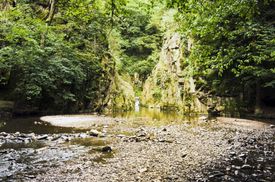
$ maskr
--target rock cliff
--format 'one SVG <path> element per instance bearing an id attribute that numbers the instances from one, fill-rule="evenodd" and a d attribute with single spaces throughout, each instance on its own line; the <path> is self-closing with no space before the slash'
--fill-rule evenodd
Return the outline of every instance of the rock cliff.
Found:
<path id="1" fill-rule="evenodd" d="M 196 95 L 195 81 L 192 76 L 192 69 L 188 63 L 188 56 L 186 56 L 186 53 L 190 52 L 192 48 L 192 43 L 191 39 L 187 40 L 178 33 L 172 33 L 166 36 L 164 40 L 160 55 L 159 61 L 153 71 L 151 75 L 146 81 L 143 88 L 142 99 L 141 97 L 142 104 L 151 107 L 158 107 L 162 109 L 177 110 L 188 112 L 206 112 L 206 107 L 198 99 Z"/>

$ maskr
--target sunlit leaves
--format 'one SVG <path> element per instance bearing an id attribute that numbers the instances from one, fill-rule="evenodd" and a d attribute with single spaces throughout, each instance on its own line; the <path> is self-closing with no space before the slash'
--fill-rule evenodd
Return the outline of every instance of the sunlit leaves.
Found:
<path id="1" fill-rule="evenodd" d="M 181 1 L 175 0 L 171 0 L 169 5 L 180 8 L 180 12 L 178 18 L 182 26 L 181 30 L 188 35 L 195 39 L 195 43 L 191 55 L 191 59 L 197 62 L 197 75 L 210 80 L 213 79 L 213 74 L 206 70 L 211 69 L 215 70 L 215 79 L 220 79 L 226 81 L 226 79 L 233 79 L 237 78 L 240 87 L 244 79 L 246 83 L 255 84 L 256 79 L 261 79 L 263 85 L 267 82 L 270 87 L 270 80 L 274 79 L 274 72 L 269 71 L 275 67 L 274 58 L 274 52 L 275 48 L 274 39 L 275 35 L 274 20 L 274 1 L 263 1 L 259 0 L 247 1 L 223 0 L 219 1 L 191 0 Z"/>

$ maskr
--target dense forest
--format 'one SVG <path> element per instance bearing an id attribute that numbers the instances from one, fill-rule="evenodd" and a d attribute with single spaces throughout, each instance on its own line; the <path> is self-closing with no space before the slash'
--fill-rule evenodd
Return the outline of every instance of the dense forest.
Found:
<path id="1" fill-rule="evenodd" d="M 225 0 L 218 1 L 170 0 L 165 1 L 151 0 L 128 0 L 81 0 L 40 0 L 36 1 L 28 0 L 1 0 L 0 25 L 0 99 L 13 101 L 18 110 L 29 111 L 42 111 L 62 113 L 86 111 L 101 111 L 105 108 L 113 108 L 132 109 L 135 97 L 141 97 L 144 101 L 143 105 L 148 105 L 147 100 L 162 108 L 173 106 L 179 110 L 188 108 L 195 109 L 198 102 L 213 110 L 218 112 L 217 100 L 225 100 L 229 98 L 232 107 L 242 111 L 262 114 L 265 108 L 274 107 L 275 67 L 275 0 L 249 0 L 245 1 Z M 163 55 L 165 40 L 169 41 L 175 32 L 180 35 L 179 47 L 181 56 L 174 61 L 179 63 L 178 78 L 170 77 L 168 70 L 156 68 Z M 180 105 L 175 102 L 163 101 L 164 97 L 172 99 L 181 88 L 179 95 Z M 178 84 L 170 95 L 162 91 L 173 87 L 174 81 Z M 156 83 L 148 86 L 145 81 Z M 152 93 L 145 93 L 149 87 Z M 219 101 L 219 105 L 225 104 Z"/>

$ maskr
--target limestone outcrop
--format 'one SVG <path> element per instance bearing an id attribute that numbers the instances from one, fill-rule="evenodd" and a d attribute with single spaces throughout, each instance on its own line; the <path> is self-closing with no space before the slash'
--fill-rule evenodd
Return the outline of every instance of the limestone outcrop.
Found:
<path id="1" fill-rule="evenodd" d="M 151 75 L 146 81 L 143 88 L 142 99 L 141 97 L 142 104 L 151 107 L 157 107 L 163 109 L 181 110 L 187 112 L 206 112 L 206 107 L 198 99 L 196 95 L 195 81 L 190 73 L 190 64 L 184 64 L 188 62 L 188 57 L 184 55 L 186 52 L 190 52 L 192 47 L 192 42 L 190 38 L 187 42 L 180 34 L 176 32 L 169 35 L 164 39 L 163 47 L 162 47 L 159 60 Z M 188 65 L 186 67 L 183 65 Z"/>
<path id="2" fill-rule="evenodd" d="M 134 108 L 135 94 L 133 86 L 131 84 L 131 79 L 127 80 L 127 78 L 122 76 L 117 73 L 116 73 L 113 80 L 112 85 L 110 89 L 109 100 L 107 108 L 109 110 L 115 111 L 113 110 L 124 110 L 124 111 L 133 109 Z"/>

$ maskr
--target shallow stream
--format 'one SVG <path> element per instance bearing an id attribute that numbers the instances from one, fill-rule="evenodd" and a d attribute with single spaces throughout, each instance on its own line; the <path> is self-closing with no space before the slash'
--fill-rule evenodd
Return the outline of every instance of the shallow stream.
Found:
<path id="1" fill-rule="evenodd" d="M 15 132 L 26 133 L 46 134 L 61 133 L 78 133 L 83 132 L 88 130 L 86 129 L 81 129 L 73 127 L 66 127 L 54 126 L 47 122 L 42 121 L 39 117 L 17 117 L 19 118 L 14 118 L 8 122 L 0 121 L 0 132 L 15 133 Z M 118 112 L 107 114 L 105 115 L 114 118 L 121 118 L 132 121 L 135 123 L 138 121 L 143 125 L 145 121 L 149 125 L 153 125 L 158 126 L 176 123 L 183 122 L 195 122 L 198 116 L 190 116 L 182 115 L 176 112 L 166 111 L 168 112 L 161 111 L 159 110 L 142 108 L 139 112 L 132 111 L 124 112 Z M 76 115 L 81 117 L 83 116 L 87 117 L 91 116 L 92 117 L 96 115 L 82 114 L 84 115 Z"/>
<path id="2" fill-rule="evenodd" d="M 78 123 L 76 119 L 82 118 L 82 128 L 53 126 L 48 122 L 41 121 L 40 117 L 31 117 L 15 118 L 7 122 L 0 121 L 0 181 L 5 180 L 9 181 L 18 180 L 22 181 L 26 180 L 35 179 L 37 175 L 43 175 L 47 169 L 58 167 L 63 165 L 70 160 L 76 160 L 83 155 L 87 155 L 91 156 L 91 162 L 99 164 L 108 164 L 108 160 L 115 157 L 119 151 L 113 150 L 106 152 L 102 148 L 115 145 L 115 141 L 122 141 L 127 138 L 126 143 L 132 142 L 138 146 L 139 142 L 155 142 L 156 146 L 160 142 L 164 142 L 168 145 L 172 146 L 176 145 L 173 140 L 184 139 L 184 137 L 176 137 L 173 139 L 173 135 L 178 136 L 178 133 L 171 133 L 166 136 L 167 128 L 171 128 L 179 126 L 183 127 L 185 132 L 195 132 L 203 131 L 205 138 L 210 137 L 218 130 L 215 130 L 215 122 L 199 122 L 207 117 L 183 115 L 175 112 L 162 112 L 158 110 L 153 110 L 141 108 L 138 113 L 134 111 L 128 112 L 120 112 L 109 114 L 99 119 L 103 121 L 102 125 L 98 125 L 96 119 L 99 116 L 86 114 L 80 115 L 73 115 L 55 116 L 64 120 L 64 122 L 72 122 L 73 126 Z M 227 158 L 223 158 L 207 168 L 201 169 L 203 175 L 198 178 L 190 178 L 190 180 L 215 181 L 240 181 L 244 179 L 254 179 L 251 181 L 264 180 L 269 181 L 274 179 L 275 166 L 274 165 L 274 137 L 270 136 L 258 139 L 251 135 L 247 135 L 245 139 L 239 138 L 236 131 L 237 138 L 234 141 L 243 145 L 238 148 L 238 151 L 231 154 Z M 95 129 L 102 133 L 95 137 L 96 133 L 90 132 Z M 162 135 L 169 138 L 161 138 L 157 139 L 154 135 Z M 89 118 L 92 118 L 93 124 L 89 125 Z M 239 123 L 235 118 L 234 122 Z M 232 140 L 228 138 L 228 143 Z M 265 170 L 264 174 L 260 170 Z M 106 125 L 110 120 L 110 124 Z M 229 131 L 235 133 L 235 131 Z M 215 140 L 209 142 L 214 142 Z"/>

